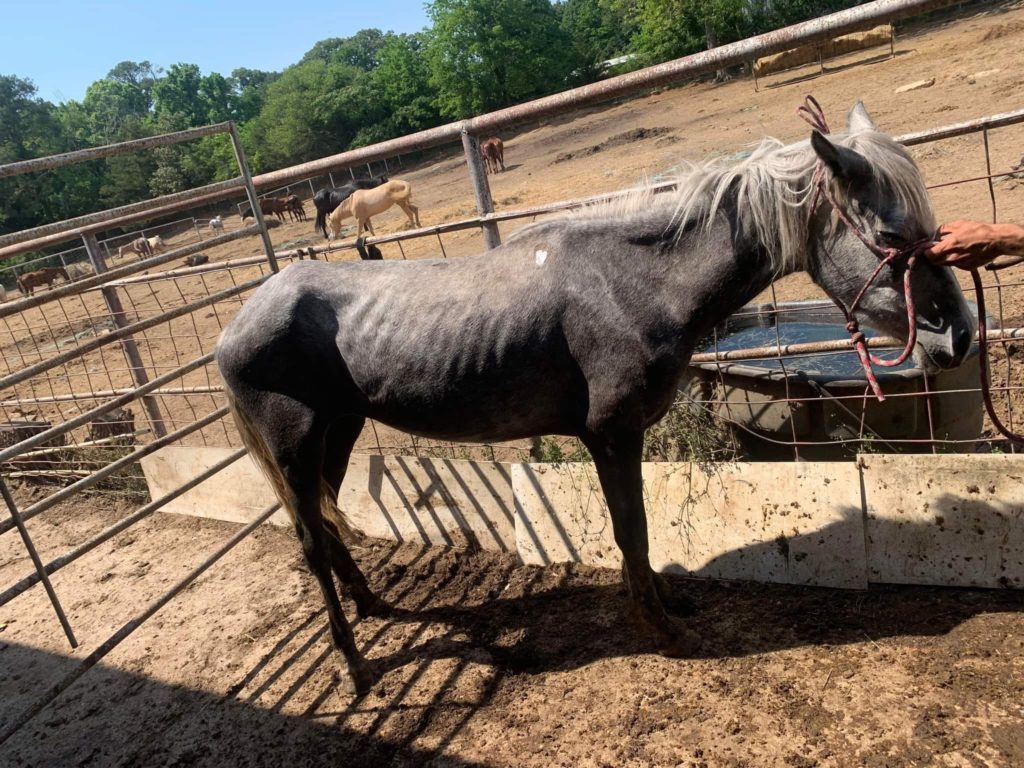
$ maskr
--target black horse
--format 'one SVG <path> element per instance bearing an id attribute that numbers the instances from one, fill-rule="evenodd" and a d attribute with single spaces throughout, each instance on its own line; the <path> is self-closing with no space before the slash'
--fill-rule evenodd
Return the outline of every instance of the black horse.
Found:
<path id="1" fill-rule="evenodd" d="M 325 224 L 327 215 L 331 213 L 355 191 L 359 189 L 371 189 L 389 181 L 389 177 L 384 175 L 367 179 L 356 179 L 337 188 L 333 189 L 324 188 L 317 192 L 313 199 L 317 212 L 314 229 L 322 233 L 324 237 L 328 238 Z"/>

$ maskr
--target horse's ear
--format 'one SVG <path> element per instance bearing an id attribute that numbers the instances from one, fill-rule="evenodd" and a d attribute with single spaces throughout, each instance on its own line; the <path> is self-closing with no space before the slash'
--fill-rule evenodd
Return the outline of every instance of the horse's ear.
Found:
<path id="1" fill-rule="evenodd" d="M 877 128 L 865 107 L 862 101 L 857 101 L 849 113 L 847 123 L 848 132 L 855 133 L 865 131 L 875 131 Z"/>
<path id="2" fill-rule="evenodd" d="M 854 184 L 869 182 L 872 177 L 872 171 L 870 163 L 861 155 L 857 152 L 841 145 L 835 144 L 815 129 L 811 136 L 811 146 L 820 159 L 832 172 L 835 176 Z"/>

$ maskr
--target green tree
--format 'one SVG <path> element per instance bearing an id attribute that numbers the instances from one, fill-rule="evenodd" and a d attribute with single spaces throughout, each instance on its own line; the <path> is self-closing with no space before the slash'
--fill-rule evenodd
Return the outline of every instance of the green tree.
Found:
<path id="1" fill-rule="evenodd" d="M 267 89 L 264 106 L 247 135 L 254 145 L 253 153 L 261 169 L 275 168 L 325 155 L 346 148 L 359 129 L 362 112 L 376 103 L 371 94 L 358 87 L 357 81 L 368 76 L 364 71 L 348 65 L 313 59 L 286 69 Z"/>
<path id="2" fill-rule="evenodd" d="M 318 42 L 300 60 L 300 64 L 316 60 L 329 64 L 335 63 L 346 64 L 369 72 L 377 66 L 379 53 L 393 33 L 384 33 L 378 29 L 373 28 L 361 30 L 352 36 L 344 38 L 329 38 Z"/>
<path id="3" fill-rule="evenodd" d="M 209 105 L 201 91 L 203 83 L 203 78 L 197 65 L 181 63 L 172 65 L 167 71 L 166 75 L 153 85 L 154 108 L 157 115 L 167 114 L 180 116 L 184 121 L 184 128 L 205 124 L 209 109 Z"/>
<path id="4" fill-rule="evenodd" d="M 265 99 L 267 86 L 279 77 L 278 73 L 269 72 L 245 68 L 237 68 L 231 72 L 230 80 L 232 92 L 230 105 L 233 118 L 240 123 L 244 123 L 254 118 L 259 114 Z"/>
<path id="5" fill-rule="evenodd" d="M 581 66 L 587 68 L 591 74 L 587 79 L 594 79 L 599 72 L 599 63 L 630 51 L 631 38 L 635 31 L 634 17 L 635 0 L 622 1 L 608 0 L 565 0 L 555 6 L 560 18 L 560 26 L 570 38 Z"/>
<path id="6" fill-rule="evenodd" d="M 569 37 L 559 25 L 558 16 L 548 0 L 436 0 L 426 7 L 433 24 L 427 49 L 431 75 L 430 82 L 437 91 L 437 102 L 440 112 L 446 116 L 459 118 L 505 106 L 561 89 L 577 63 Z"/>
<path id="7" fill-rule="evenodd" d="M 56 117 L 53 105 L 37 97 L 35 86 L 31 81 L 13 76 L 0 76 L 0 164 L 19 161 L 62 151 L 64 147 L 61 125 Z M 55 212 L 61 209 L 59 194 L 65 174 L 51 173 L 47 174 L 31 174 L 0 180 L 0 232 L 8 232 L 30 227 L 55 218 Z"/>
<path id="8" fill-rule="evenodd" d="M 441 118 L 435 105 L 435 96 L 430 84 L 430 71 L 425 52 L 425 43 L 423 34 L 391 36 L 379 52 L 379 63 L 370 76 L 373 94 L 381 103 L 383 118 L 373 125 L 364 126 L 353 141 L 354 145 L 367 144 L 422 130 L 440 124 Z"/>

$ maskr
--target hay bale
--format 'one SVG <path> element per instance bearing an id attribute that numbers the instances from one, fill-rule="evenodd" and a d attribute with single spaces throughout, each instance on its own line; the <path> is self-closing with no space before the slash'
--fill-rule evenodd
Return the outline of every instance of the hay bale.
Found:
<path id="1" fill-rule="evenodd" d="M 46 431 L 53 426 L 50 422 L 42 420 L 23 420 L 0 424 L 0 449 L 6 449 L 22 441 Z M 0 466 L 0 468 L 7 470 L 45 469 L 53 467 L 60 452 L 54 452 L 53 454 L 36 458 L 27 458 L 16 457 Z M 58 447 L 66 445 L 66 435 L 62 434 L 50 438 L 41 445 L 32 450 L 38 450 L 48 447 Z"/>
<path id="2" fill-rule="evenodd" d="M 757 77 L 817 62 L 819 49 L 823 58 L 828 58 L 885 44 L 892 39 L 892 25 L 886 24 L 877 26 L 871 29 L 846 35 L 815 45 L 806 45 L 757 59 L 751 68 Z"/>
<path id="3" fill-rule="evenodd" d="M 842 36 L 826 42 L 823 49 L 823 55 L 830 57 L 838 56 L 855 51 L 862 50 L 889 43 L 893 34 L 891 24 L 884 24 L 871 29 Z"/>
<path id="4" fill-rule="evenodd" d="M 754 63 L 753 68 L 754 74 L 759 77 L 765 75 L 790 69 L 810 63 L 816 62 L 818 58 L 818 46 L 809 45 L 787 50 L 776 54 L 757 59 Z"/>
<path id="5" fill-rule="evenodd" d="M 133 411 L 129 408 L 119 408 L 98 417 L 91 422 L 89 428 L 89 440 L 93 441 L 120 436 L 124 436 L 115 442 L 119 444 L 130 444 L 134 443 L 135 424 Z"/>

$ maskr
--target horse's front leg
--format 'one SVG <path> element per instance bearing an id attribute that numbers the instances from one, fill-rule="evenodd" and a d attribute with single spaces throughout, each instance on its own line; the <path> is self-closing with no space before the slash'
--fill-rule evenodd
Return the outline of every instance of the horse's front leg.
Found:
<path id="1" fill-rule="evenodd" d="M 610 512 L 615 539 L 622 553 L 624 562 L 623 569 L 634 611 L 638 619 L 650 632 L 660 653 L 667 656 L 689 656 L 701 645 L 701 636 L 667 615 L 662 601 L 656 576 L 650 567 L 647 525 L 644 505 L 641 467 L 643 432 L 596 435 L 585 440 L 594 460 Z"/>

